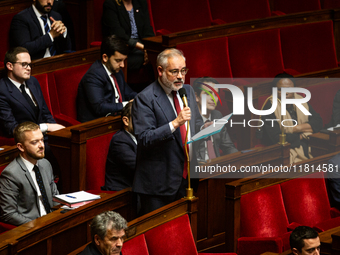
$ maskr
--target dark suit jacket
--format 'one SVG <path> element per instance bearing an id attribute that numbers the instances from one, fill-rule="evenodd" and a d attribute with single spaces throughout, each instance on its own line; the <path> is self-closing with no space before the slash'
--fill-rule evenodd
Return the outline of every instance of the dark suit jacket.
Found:
<path id="1" fill-rule="evenodd" d="M 218 133 L 213 135 L 213 141 L 214 149 L 216 156 L 216 157 L 220 157 L 220 148 L 223 152 L 223 155 L 225 155 L 233 153 L 238 152 L 228 134 L 226 126 L 224 126 L 222 130 Z M 205 159 L 206 148 L 204 139 L 203 139 L 199 141 L 198 149 L 196 154 L 199 161 L 204 161 Z M 211 113 L 211 120 L 218 119 L 223 118 L 222 113 L 216 110 L 213 110 Z"/>
<path id="2" fill-rule="evenodd" d="M 328 171 L 326 176 L 327 178 L 330 196 L 330 199 L 331 205 L 335 207 L 340 210 L 340 169 L 340 154 L 337 154 L 337 155 L 330 159 L 328 163 L 330 164 L 328 165 L 333 165 L 332 169 L 334 170 L 332 171 Z"/>
<path id="3" fill-rule="evenodd" d="M 48 34 L 43 35 L 42 29 L 36 15 L 35 15 L 32 5 L 30 7 L 22 11 L 13 17 L 10 28 L 9 38 L 10 40 L 10 46 L 13 47 L 21 46 L 27 48 L 30 54 L 32 60 L 36 59 L 43 58 L 45 53 L 46 49 L 54 45 L 56 50 L 56 54 L 61 54 L 65 52 L 69 52 L 71 49 L 71 41 L 69 35 L 65 38 L 61 35 L 54 39 L 54 43 Z M 52 17 L 56 20 L 62 20 L 61 15 L 53 10 L 47 16 Z M 66 33 L 69 34 L 69 31 Z"/>
<path id="4" fill-rule="evenodd" d="M 131 26 L 129 16 L 127 12 L 123 3 L 119 6 L 115 0 L 106 0 L 103 5 L 102 30 L 103 36 L 116 35 L 127 41 L 128 45 L 134 48 L 138 40 L 141 41 L 141 39 L 154 36 L 153 28 L 150 24 L 150 20 L 148 11 L 147 0 L 132 0 L 134 11 L 134 15 L 139 37 L 138 39 L 131 38 Z"/>
<path id="5" fill-rule="evenodd" d="M 84 122 L 103 117 L 110 113 L 113 114 L 122 110 L 123 106 L 122 103 L 115 103 L 115 92 L 109 76 L 107 74 L 100 60 L 97 60 L 90 68 L 83 77 L 78 86 L 77 103 L 77 118 L 79 122 Z M 134 98 L 137 93 L 132 90 L 127 84 L 124 79 L 124 75 L 122 71 L 119 71 L 116 75 L 117 82 L 122 96 L 122 101 L 128 101 Z"/>
<path id="6" fill-rule="evenodd" d="M 27 101 L 24 97 L 21 92 L 7 77 L 0 80 L 0 122 L 1 128 L 5 136 L 13 137 L 13 131 L 16 126 L 20 123 L 27 121 L 33 122 L 37 124 L 46 123 L 56 123 L 49 110 L 46 104 L 39 84 L 35 77 L 31 76 L 31 78 L 25 82 L 34 97 L 39 109 L 38 115 L 36 116 L 33 110 L 30 106 Z"/>
<path id="7" fill-rule="evenodd" d="M 106 163 L 105 184 L 105 190 L 111 190 L 118 191 L 132 186 L 135 171 L 137 148 L 137 146 L 128 133 L 123 129 L 113 135 L 110 145 Z"/>
<path id="8" fill-rule="evenodd" d="M 336 94 L 334 98 L 333 104 L 332 115 L 331 122 L 327 124 L 327 127 L 333 127 L 339 124 L 340 124 L 340 89 Z"/>
<path id="9" fill-rule="evenodd" d="M 138 143 L 136 167 L 136 171 L 133 186 L 135 192 L 144 194 L 168 196 L 173 195 L 178 191 L 182 180 L 185 156 L 181 139 L 180 128 L 177 128 L 173 134 L 169 126 L 169 122 L 173 121 L 176 117 L 175 113 L 167 96 L 157 80 L 138 94 L 133 103 L 132 112 L 132 117 L 134 130 Z M 188 103 L 191 109 L 190 131 L 192 137 L 201 128 L 203 122 L 196 103 L 193 89 L 188 85 L 184 85 L 188 95 Z"/>
<path id="10" fill-rule="evenodd" d="M 31 176 L 20 156 L 19 156 L 8 165 L 0 175 L 0 221 L 14 225 L 20 225 L 40 217 L 39 198 L 37 195 L 37 191 Z M 42 177 L 50 206 L 52 207 L 58 204 L 52 201 L 53 196 L 59 194 L 54 180 L 52 168 L 49 162 L 45 158 L 37 161 Z"/>
<path id="11" fill-rule="evenodd" d="M 97 248 L 93 242 L 90 242 L 92 243 L 88 244 L 85 248 L 79 255 L 102 255 L 102 254 Z M 119 254 L 122 255 L 122 253 Z"/>

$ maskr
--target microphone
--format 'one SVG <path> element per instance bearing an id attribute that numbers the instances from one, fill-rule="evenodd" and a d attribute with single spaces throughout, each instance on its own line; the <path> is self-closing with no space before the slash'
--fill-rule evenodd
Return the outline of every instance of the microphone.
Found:
<path id="1" fill-rule="evenodd" d="M 186 92 L 185 88 L 181 87 L 183 88 L 179 89 L 179 92 L 180 96 L 182 99 L 184 107 L 188 107 L 187 95 Z"/>

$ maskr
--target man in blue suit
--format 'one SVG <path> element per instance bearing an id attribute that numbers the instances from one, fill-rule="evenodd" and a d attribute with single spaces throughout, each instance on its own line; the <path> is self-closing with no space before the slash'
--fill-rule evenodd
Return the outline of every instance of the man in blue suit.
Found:
<path id="1" fill-rule="evenodd" d="M 113 135 L 110 144 L 109 151 L 107 156 L 105 178 L 105 190 L 109 190 L 118 191 L 132 186 L 135 170 L 136 161 L 137 145 L 137 141 L 134 135 L 131 117 L 132 102 L 129 102 L 123 109 L 121 116 L 122 124 L 123 128 Z"/>
<path id="2" fill-rule="evenodd" d="M 5 67 L 7 70 L 7 77 L 0 80 L 0 126 L 4 136 L 13 137 L 13 129 L 19 124 L 26 121 L 30 121 L 40 125 L 40 129 L 44 133 L 48 131 L 55 131 L 65 127 L 64 126 L 57 124 L 50 112 L 45 102 L 39 83 L 35 77 L 31 76 L 31 59 L 27 49 L 21 47 L 17 47 L 6 52 L 4 63 Z"/>
<path id="3" fill-rule="evenodd" d="M 188 85 L 184 85 L 185 77 L 188 70 L 186 66 L 185 58 L 180 50 L 174 49 L 167 49 L 159 54 L 157 58 L 157 69 L 159 78 L 138 94 L 134 101 L 132 111 L 132 118 L 134 130 L 137 140 L 137 152 L 136 169 L 133 187 L 133 191 L 139 193 L 141 201 L 141 214 L 147 213 L 183 197 L 185 194 L 185 188 L 187 185 L 187 172 L 184 166 L 186 159 L 183 143 L 183 136 L 187 129 L 187 121 L 190 120 L 189 137 L 194 135 L 200 129 L 203 124 L 202 119 L 195 101 L 195 96 L 192 88 Z M 177 90 L 183 87 L 185 88 L 188 100 L 188 107 L 184 107 Z M 196 158 L 192 152 L 194 150 L 189 145 L 189 151 L 193 160 Z"/>
<path id="4" fill-rule="evenodd" d="M 48 57 L 67 52 L 70 52 L 71 48 L 71 41 L 66 28 L 62 21 L 61 15 L 58 13 L 52 10 L 54 0 L 33 0 L 32 6 L 15 15 L 11 23 L 9 37 L 11 47 L 17 47 L 19 46 L 27 48 L 31 56 L 32 60 Z"/>
<path id="5" fill-rule="evenodd" d="M 124 66 L 124 62 L 127 57 L 128 51 L 128 47 L 125 42 L 113 35 L 104 39 L 101 45 L 101 60 L 97 60 L 90 68 L 79 83 L 77 98 L 77 117 L 78 121 L 83 122 L 89 121 L 95 119 L 109 115 L 115 115 L 121 111 L 126 104 L 134 98 L 136 94 L 127 84 L 124 79 L 123 71 L 121 70 Z"/>

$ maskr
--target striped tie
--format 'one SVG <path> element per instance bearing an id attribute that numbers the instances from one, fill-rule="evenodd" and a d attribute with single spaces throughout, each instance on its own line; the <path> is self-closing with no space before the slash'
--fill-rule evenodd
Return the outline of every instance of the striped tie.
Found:
<path id="1" fill-rule="evenodd" d="M 46 35 L 48 32 L 49 34 L 50 29 L 48 24 L 47 21 L 47 17 L 48 19 L 47 15 L 42 15 L 41 18 L 42 19 L 44 23 L 44 27 Z M 54 45 L 53 45 L 49 48 L 50 52 L 50 55 L 53 56 L 57 53 L 56 52 Z"/>

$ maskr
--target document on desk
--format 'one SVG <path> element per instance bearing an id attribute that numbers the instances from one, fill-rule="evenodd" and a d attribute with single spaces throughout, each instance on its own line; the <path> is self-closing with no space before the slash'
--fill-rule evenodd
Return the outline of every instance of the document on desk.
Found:
<path id="1" fill-rule="evenodd" d="M 228 121 L 232 115 L 232 113 L 228 115 L 217 120 L 214 120 L 212 124 L 206 128 L 202 130 L 193 136 L 191 138 L 187 143 L 188 144 L 192 143 L 192 142 L 200 140 L 220 132 L 226 123 L 228 123 Z"/>
<path id="2" fill-rule="evenodd" d="M 79 204 L 80 206 L 81 203 L 90 202 L 101 198 L 100 195 L 96 195 L 83 191 L 77 191 L 79 192 L 75 192 L 66 194 L 56 195 L 53 197 L 53 201 L 73 207 L 77 204 Z"/>

